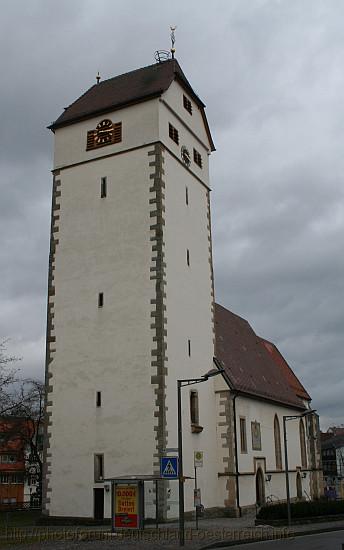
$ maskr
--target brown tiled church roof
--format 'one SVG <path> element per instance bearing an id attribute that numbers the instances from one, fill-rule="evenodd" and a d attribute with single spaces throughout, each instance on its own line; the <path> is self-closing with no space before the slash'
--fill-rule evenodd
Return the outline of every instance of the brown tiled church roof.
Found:
<path id="1" fill-rule="evenodd" d="M 53 130 L 91 117 L 99 115 L 159 96 L 168 89 L 175 78 L 200 108 L 212 151 L 215 149 L 211 136 L 204 110 L 205 105 L 196 94 L 185 76 L 177 60 L 172 59 L 166 61 L 138 69 L 100 82 L 94 85 L 68 107 L 61 115 L 49 128 Z"/>
<path id="2" fill-rule="evenodd" d="M 271 355 L 274 361 L 278 367 L 282 369 L 283 374 L 291 387 L 297 396 L 305 400 L 311 400 L 310 396 L 295 374 L 292 370 L 289 365 L 276 346 L 271 342 L 265 339 L 261 338 L 261 342 Z"/>
<path id="3" fill-rule="evenodd" d="M 286 370 L 278 365 L 264 345 L 261 338 L 257 336 L 248 322 L 220 305 L 216 304 L 215 309 L 215 331 L 216 335 L 215 356 L 222 364 L 231 387 L 238 392 L 273 401 L 305 410 L 302 400 L 297 394 L 290 383 L 290 378 L 286 374 Z"/>

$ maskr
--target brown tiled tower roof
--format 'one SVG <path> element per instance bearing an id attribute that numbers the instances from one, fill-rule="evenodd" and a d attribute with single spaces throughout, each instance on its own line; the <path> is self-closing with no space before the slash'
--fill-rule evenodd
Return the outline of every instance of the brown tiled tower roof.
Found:
<path id="1" fill-rule="evenodd" d="M 205 105 L 196 94 L 185 76 L 177 60 L 172 59 L 166 61 L 138 69 L 95 84 L 69 106 L 65 110 L 49 128 L 53 130 L 83 120 L 137 103 L 158 97 L 169 88 L 175 78 L 200 108 L 212 151 L 215 149 L 210 132 L 204 110 Z"/>
<path id="2" fill-rule="evenodd" d="M 306 409 L 301 399 L 295 392 L 284 369 L 278 366 L 269 352 L 262 343 L 262 339 L 257 335 L 247 321 L 220 305 L 216 304 L 215 309 L 215 331 L 216 335 L 215 356 L 221 362 L 228 380 L 232 389 L 238 392 L 302 409 Z"/>

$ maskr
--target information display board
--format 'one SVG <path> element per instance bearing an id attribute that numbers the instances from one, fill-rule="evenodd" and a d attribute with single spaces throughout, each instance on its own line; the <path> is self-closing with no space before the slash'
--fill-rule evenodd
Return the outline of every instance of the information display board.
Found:
<path id="1" fill-rule="evenodd" d="M 140 525 L 139 516 L 139 488 L 137 484 L 133 484 L 131 485 L 116 485 L 115 492 L 115 523 L 114 521 L 115 528 L 138 529 Z"/>

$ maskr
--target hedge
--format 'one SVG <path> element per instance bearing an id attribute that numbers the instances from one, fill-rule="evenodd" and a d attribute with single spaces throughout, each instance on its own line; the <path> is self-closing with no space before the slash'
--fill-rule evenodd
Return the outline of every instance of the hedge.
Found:
<path id="1" fill-rule="evenodd" d="M 344 514 L 344 500 L 331 501 L 321 500 L 315 501 L 303 501 L 291 503 L 291 516 L 294 518 L 304 518 L 308 517 Z M 275 504 L 264 506 L 260 509 L 257 515 L 257 519 L 282 519 L 287 518 L 287 503 L 282 503 L 280 504 Z"/>

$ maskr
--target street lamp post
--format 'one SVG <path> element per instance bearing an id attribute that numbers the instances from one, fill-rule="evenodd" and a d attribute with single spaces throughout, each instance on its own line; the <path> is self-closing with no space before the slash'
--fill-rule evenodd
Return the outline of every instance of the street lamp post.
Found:
<path id="1" fill-rule="evenodd" d="M 178 440 L 178 450 L 179 472 L 179 525 L 179 546 L 185 546 L 185 533 L 184 510 L 184 485 L 183 462 L 183 449 L 182 426 L 182 419 L 181 388 L 185 386 L 201 383 L 206 381 L 211 377 L 215 376 L 224 372 L 224 369 L 215 369 L 215 367 L 199 378 L 177 380 L 177 418 Z"/>
<path id="2" fill-rule="evenodd" d="M 288 527 L 292 526 L 291 525 L 291 516 L 290 497 L 289 478 L 288 457 L 287 442 L 286 421 L 297 417 L 291 417 L 283 416 L 283 427 L 284 441 L 285 463 L 285 467 L 286 489 L 287 506 L 288 522 Z"/>
<path id="3" fill-rule="evenodd" d="M 178 485 L 179 491 L 179 542 L 180 546 L 184 546 L 185 542 L 184 531 L 184 485 L 183 466 L 183 462 L 182 458 L 183 454 L 182 443 L 182 419 L 181 398 L 181 394 L 182 380 L 177 380 L 177 390 L 178 424 L 178 451 L 179 473 Z"/>
<path id="4" fill-rule="evenodd" d="M 283 416 L 283 430 L 284 442 L 285 464 L 285 471 L 286 489 L 287 507 L 288 527 L 292 526 L 291 525 L 291 509 L 290 494 L 289 477 L 288 456 L 287 441 L 287 437 L 286 422 L 289 420 L 301 418 L 313 414 L 317 410 L 309 410 L 299 415 L 287 415 Z"/>

